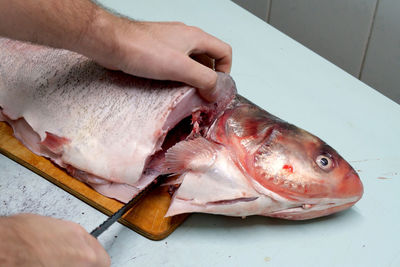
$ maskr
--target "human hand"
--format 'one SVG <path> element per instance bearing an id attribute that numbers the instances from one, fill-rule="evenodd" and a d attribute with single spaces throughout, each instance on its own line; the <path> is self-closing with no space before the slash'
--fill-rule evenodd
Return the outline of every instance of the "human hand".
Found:
<path id="1" fill-rule="evenodd" d="M 230 72 L 232 61 L 232 51 L 229 45 L 198 28 L 189 26 L 179 22 L 143 22 L 133 21 L 123 18 L 116 17 L 108 13 L 99 14 L 90 29 L 92 35 L 102 36 L 114 41 L 111 46 L 107 41 L 97 43 L 96 45 L 103 44 L 109 49 L 92 49 L 82 52 L 107 68 L 118 70 L 137 76 L 162 80 L 173 80 L 186 83 L 198 89 L 201 96 L 209 101 L 215 100 L 220 92 L 215 89 L 217 75 L 215 71 L 194 60 L 190 56 L 206 55 L 210 58 L 215 60 L 215 70 L 226 73 Z M 110 53 L 96 53 L 96 51 L 110 51 Z M 87 38 L 98 39 L 92 37 L 85 38 L 87 43 L 91 41 Z M 104 33 L 113 33 L 108 35 Z"/>
<path id="2" fill-rule="evenodd" d="M 72 222 L 31 214 L 21 214 L 8 217 L 0 217 L 0 266 L 11 266 L 110 266 L 110 259 L 106 252 L 99 242 L 82 228 L 81 226 Z"/>
<path id="3" fill-rule="evenodd" d="M 215 88 L 217 77 L 216 72 L 193 60 L 190 56 L 206 55 L 215 60 L 215 71 L 230 73 L 232 61 L 232 54 L 231 47 L 222 41 L 198 28 L 189 26 L 178 22 L 141 22 L 119 17 L 108 12 L 89 0 L 50 1 L 46 0 L 37 0 L 33 1 L 17 0 L 10 1 L 0 0 L 0 35 L 24 41 L 28 41 L 53 47 L 71 50 L 82 54 L 93 59 L 105 67 L 126 72 L 133 75 L 160 80 L 173 80 L 183 82 L 197 88 L 202 97 L 210 101 L 216 100 L 224 92 L 220 92 Z"/>

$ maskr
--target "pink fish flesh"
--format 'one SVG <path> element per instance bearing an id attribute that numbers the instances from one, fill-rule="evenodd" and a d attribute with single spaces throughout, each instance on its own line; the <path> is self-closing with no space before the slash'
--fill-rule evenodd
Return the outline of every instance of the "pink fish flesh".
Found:
<path id="1" fill-rule="evenodd" d="M 334 150 L 317 137 L 275 117 L 236 94 L 236 88 L 230 76 L 219 73 L 217 85 L 223 93 L 215 103 L 207 103 L 198 96 L 194 88 L 180 83 L 142 79 L 117 72 L 106 70 L 85 57 L 68 51 L 49 48 L 0 38 L 0 120 L 8 122 L 13 128 L 15 136 L 34 153 L 47 157 L 72 175 L 106 196 L 127 202 L 140 190 L 162 173 L 181 173 L 167 216 L 189 212 L 203 212 L 236 216 L 261 215 L 291 219 L 306 219 L 326 215 L 348 208 L 361 198 L 363 190 L 359 177 L 350 165 Z"/>

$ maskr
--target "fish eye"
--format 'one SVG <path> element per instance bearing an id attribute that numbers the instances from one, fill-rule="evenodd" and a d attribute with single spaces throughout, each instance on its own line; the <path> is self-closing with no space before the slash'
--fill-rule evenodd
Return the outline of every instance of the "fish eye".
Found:
<path id="1" fill-rule="evenodd" d="M 316 158 L 316 162 L 319 167 L 323 170 L 326 171 L 331 171 L 329 170 L 333 169 L 334 165 L 332 158 L 328 155 L 327 155 L 323 154 L 325 155 L 320 155 Z"/>

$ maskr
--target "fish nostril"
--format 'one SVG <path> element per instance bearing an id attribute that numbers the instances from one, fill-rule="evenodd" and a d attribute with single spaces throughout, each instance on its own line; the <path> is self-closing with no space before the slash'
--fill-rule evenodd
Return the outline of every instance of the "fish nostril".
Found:
<path id="1" fill-rule="evenodd" d="M 340 188 L 341 194 L 342 194 L 347 197 L 352 196 L 357 196 L 361 197 L 363 193 L 363 186 L 361 181 L 357 173 L 352 169 L 343 177 L 343 180 L 342 184 Z"/>

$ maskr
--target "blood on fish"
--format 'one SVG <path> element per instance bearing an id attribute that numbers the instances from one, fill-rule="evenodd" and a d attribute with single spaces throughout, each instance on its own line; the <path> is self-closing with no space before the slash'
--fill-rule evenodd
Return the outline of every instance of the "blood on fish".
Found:
<path id="1" fill-rule="evenodd" d="M 289 165 L 287 165 L 287 164 L 283 166 L 282 169 L 286 170 L 291 173 L 293 173 L 293 166 Z"/>

